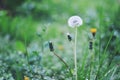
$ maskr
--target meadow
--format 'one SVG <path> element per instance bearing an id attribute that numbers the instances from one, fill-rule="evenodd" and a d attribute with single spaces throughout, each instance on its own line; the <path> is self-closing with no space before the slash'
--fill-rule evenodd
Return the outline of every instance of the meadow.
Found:
<path id="1" fill-rule="evenodd" d="M 21 1 L 13 0 L 1 0 L 0 3 L 0 80 L 120 80 L 120 22 L 120 0 L 68 0 L 70 1 L 64 0 L 19 0 Z M 83 23 L 77 29 L 77 34 L 75 28 L 71 28 L 68 23 L 71 16 L 78 16 L 82 19 Z"/>

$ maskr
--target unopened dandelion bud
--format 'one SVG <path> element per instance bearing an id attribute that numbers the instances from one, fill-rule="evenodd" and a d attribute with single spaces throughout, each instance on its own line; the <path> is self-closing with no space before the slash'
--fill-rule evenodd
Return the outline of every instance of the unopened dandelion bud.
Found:
<path id="1" fill-rule="evenodd" d="M 49 48 L 51 52 L 55 50 L 54 49 L 53 45 L 51 41 L 49 41 Z"/>
<path id="2" fill-rule="evenodd" d="M 96 28 L 91 28 L 93 29 L 90 29 L 91 34 L 92 32 L 92 34 L 94 38 L 97 30 Z"/>
<path id="3" fill-rule="evenodd" d="M 93 37 L 95 37 L 95 34 L 97 33 L 92 33 Z"/>
<path id="4" fill-rule="evenodd" d="M 70 34 L 68 33 L 67 32 L 67 37 L 69 41 L 72 41 L 72 38 Z"/>
<path id="5" fill-rule="evenodd" d="M 89 43 L 89 49 L 92 50 L 93 48 L 93 42 L 91 40 Z"/>

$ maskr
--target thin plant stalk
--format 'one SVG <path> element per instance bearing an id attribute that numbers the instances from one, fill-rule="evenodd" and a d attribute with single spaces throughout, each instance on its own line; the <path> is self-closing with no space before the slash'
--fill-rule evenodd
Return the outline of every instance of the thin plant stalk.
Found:
<path id="1" fill-rule="evenodd" d="M 69 67 L 65 61 L 59 56 L 54 52 L 52 53 L 59 58 L 65 65 L 67 67 Z"/>
<path id="2" fill-rule="evenodd" d="M 75 71 L 75 80 L 77 80 L 77 61 L 76 50 L 77 38 L 77 27 L 75 27 L 75 37 L 74 50 L 74 59 Z"/>
<path id="3" fill-rule="evenodd" d="M 66 62 L 58 55 L 55 53 L 53 45 L 51 41 L 49 41 L 49 48 L 52 53 L 62 62 L 64 63 L 64 64 L 68 69 L 72 77 L 72 73 L 70 68 Z"/>
<path id="4" fill-rule="evenodd" d="M 113 32 L 112 32 L 110 37 L 105 48 L 103 52 L 103 54 L 104 56 L 106 52 L 109 45 L 111 41 L 113 36 Z M 103 61 L 106 59 L 101 59 L 103 60 L 99 60 L 99 65 L 97 73 L 97 75 L 96 80 L 99 76 L 98 77 L 99 74 L 101 66 L 102 68 Z M 109 64 L 108 68 L 110 66 Z M 104 70 L 104 72 L 105 72 L 105 71 Z"/>
<path id="5" fill-rule="evenodd" d="M 58 55 L 53 51 L 53 53 L 60 61 L 64 63 L 64 64 L 68 69 L 71 75 L 72 75 L 72 73 L 67 63 Z"/>
<path id="6" fill-rule="evenodd" d="M 44 47 L 43 42 L 44 44 L 43 40 L 44 41 L 43 37 L 41 37 L 41 44 L 42 42 L 41 47 L 41 52 L 44 53 Z"/>
<path id="7" fill-rule="evenodd" d="M 25 51 L 27 63 L 30 71 L 31 73 L 31 70 L 29 62 L 29 55 L 27 49 L 27 41 L 25 36 Z"/>
<path id="8" fill-rule="evenodd" d="M 89 50 L 90 57 L 91 61 L 90 59 L 90 63 L 89 67 L 90 65 L 89 69 L 89 73 L 88 80 L 92 80 L 91 79 L 92 76 L 90 75 L 93 75 L 92 69 L 93 71 L 93 65 L 94 55 L 93 50 Z"/>
<path id="9" fill-rule="evenodd" d="M 94 75 L 94 72 L 93 72 L 95 64 L 94 65 L 95 53 L 94 55 L 95 51 L 95 44 L 94 46 L 95 42 L 95 39 L 93 37 L 92 41 L 92 45 L 89 47 L 92 47 L 89 51 L 91 61 L 90 59 L 90 67 L 89 76 L 89 80 L 91 79 L 92 75 Z"/>

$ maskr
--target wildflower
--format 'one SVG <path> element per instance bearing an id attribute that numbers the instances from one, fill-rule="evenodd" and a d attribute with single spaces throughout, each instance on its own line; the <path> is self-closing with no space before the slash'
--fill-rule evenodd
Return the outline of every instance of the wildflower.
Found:
<path id="1" fill-rule="evenodd" d="M 59 45 L 58 48 L 60 50 L 64 50 L 64 47 L 61 45 Z"/>
<path id="2" fill-rule="evenodd" d="M 72 39 L 71 35 L 68 33 L 67 32 L 67 37 L 70 42 Z"/>
<path id="3" fill-rule="evenodd" d="M 92 32 L 92 34 L 94 38 L 97 30 L 96 28 L 91 28 L 93 29 L 90 29 L 91 34 Z"/>
<path id="4" fill-rule="evenodd" d="M 76 47 L 77 41 L 77 27 L 81 26 L 83 22 L 81 18 L 78 16 L 73 16 L 69 18 L 68 21 L 68 25 L 73 28 L 75 28 L 75 34 L 74 47 L 73 46 L 74 50 L 74 58 L 75 72 L 75 80 L 77 80 L 77 60 L 76 49 L 77 45 Z M 68 39 L 70 38 L 71 39 L 69 36 Z M 68 33 L 68 35 L 69 35 L 69 34 Z"/>
<path id="5" fill-rule="evenodd" d="M 25 76 L 24 75 L 24 80 L 29 80 L 29 77 Z"/>
<path id="6" fill-rule="evenodd" d="M 77 27 L 81 26 L 83 22 L 81 18 L 78 16 L 73 16 L 69 18 L 68 21 L 68 25 L 73 28 L 76 27 Z"/>
<path id="7" fill-rule="evenodd" d="M 55 50 L 54 49 L 53 45 L 51 41 L 49 41 L 49 48 L 51 52 Z"/>

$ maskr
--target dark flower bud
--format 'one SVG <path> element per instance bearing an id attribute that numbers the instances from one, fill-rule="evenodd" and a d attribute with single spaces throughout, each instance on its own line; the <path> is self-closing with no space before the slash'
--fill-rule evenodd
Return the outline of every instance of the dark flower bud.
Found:
<path id="1" fill-rule="evenodd" d="M 49 41 L 49 48 L 51 52 L 55 50 L 54 49 L 53 45 L 51 41 Z"/>
<path id="2" fill-rule="evenodd" d="M 92 33 L 93 37 L 95 37 L 95 34 L 97 33 Z"/>
<path id="3" fill-rule="evenodd" d="M 68 33 L 67 32 L 67 37 L 70 42 L 72 39 L 71 35 Z"/>
<path id="4" fill-rule="evenodd" d="M 89 49 L 92 50 L 93 48 L 93 42 L 91 40 L 89 43 Z"/>

